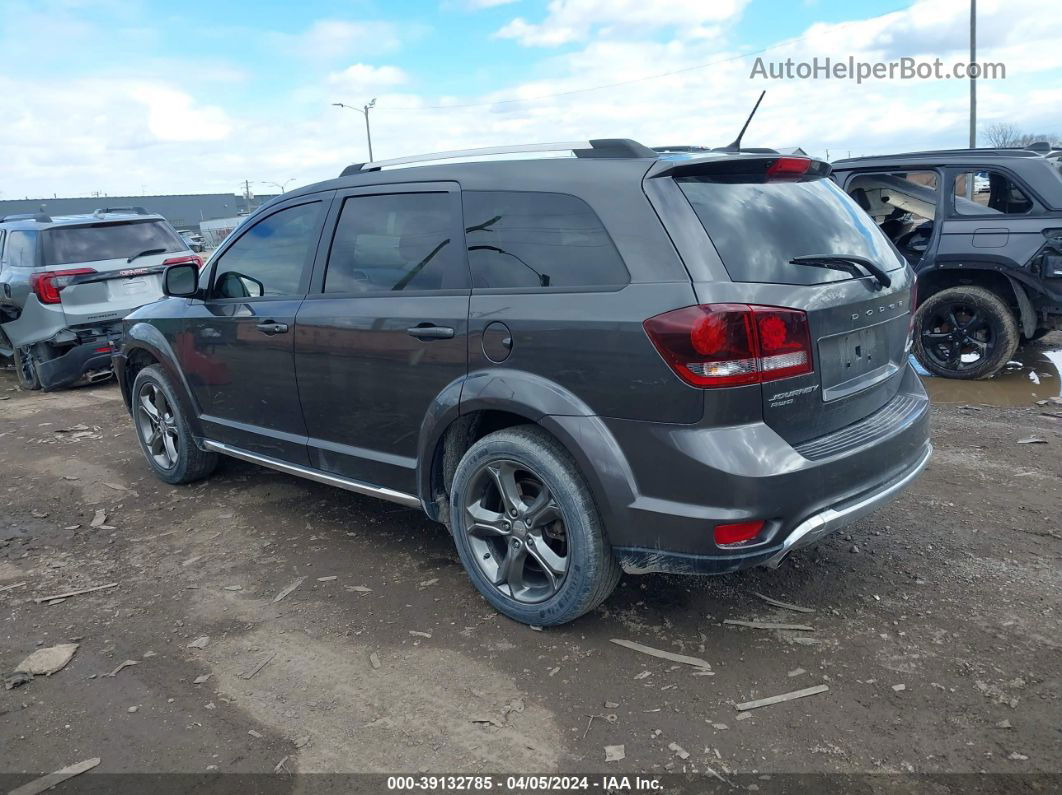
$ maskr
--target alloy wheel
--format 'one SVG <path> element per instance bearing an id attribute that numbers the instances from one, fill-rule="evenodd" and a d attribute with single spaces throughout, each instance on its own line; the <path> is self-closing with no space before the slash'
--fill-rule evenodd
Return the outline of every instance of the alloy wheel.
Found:
<path id="1" fill-rule="evenodd" d="M 969 304 L 949 303 L 936 308 L 923 320 L 921 334 L 923 352 L 938 366 L 947 370 L 962 371 L 978 367 L 994 353 L 996 340 L 991 321 L 987 313 Z"/>
<path id="2" fill-rule="evenodd" d="M 568 539 L 562 515 L 554 496 L 542 479 L 525 465 L 512 460 L 494 460 L 482 465 L 471 478 L 464 507 L 464 527 L 476 565 L 489 582 L 504 595 L 522 603 L 544 602 L 559 590 L 568 572 Z"/>
<path id="3" fill-rule="evenodd" d="M 154 383 L 146 383 L 141 389 L 136 401 L 137 415 L 137 424 L 140 435 L 152 459 L 160 468 L 168 470 L 176 466 L 179 456 L 179 440 L 174 411 L 162 390 Z"/>

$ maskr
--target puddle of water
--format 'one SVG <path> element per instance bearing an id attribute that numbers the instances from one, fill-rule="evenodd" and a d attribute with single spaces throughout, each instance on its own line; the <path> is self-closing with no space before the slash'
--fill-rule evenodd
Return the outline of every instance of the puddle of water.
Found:
<path id="1" fill-rule="evenodd" d="M 911 360 L 933 403 L 970 404 L 984 404 L 996 406 L 1028 406 L 1038 401 L 1062 394 L 1062 350 L 1048 350 L 1036 344 L 1030 344 L 1020 348 L 1011 362 L 995 377 L 985 380 L 964 380 L 933 377 L 922 368 L 912 356 Z"/>

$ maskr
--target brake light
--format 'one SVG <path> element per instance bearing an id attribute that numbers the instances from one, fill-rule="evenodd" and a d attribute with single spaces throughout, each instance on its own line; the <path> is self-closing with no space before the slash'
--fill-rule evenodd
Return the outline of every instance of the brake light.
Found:
<path id="1" fill-rule="evenodd" d="M 60 293 L 74 276 L 96 273 L 93 268 L 77 268 L 54 271 L 48 271 L 31 275 L 30 280 L 31 288 L 41 304 L 60 304 Z"/>
<path id="2" fill-rule="evenodd" d="M 767 168 L 766 175 L 768 179 L 781 179 L 798 177 L 804 175 L 809 171 L 812 161 L 808 158 L 784 156 L 778 158 Z"/>
<path id="3" fill-rule="evenodd" d="M 190 263 L 196 265 L 197 269 L 202 269 L 204 262 L 202 258 L 193 254 L 193 255 L 167 259 L 163 261 L 162 265 L 167 266 Z"/>
<path id="4" fill-rule="evenodd" d="M 715 304 L 685 307 L 650 318 L 642 323 L 647 334 L 660 354 L 678 376 L 688 384 L 702 388 L 727 387 L 767 382 L 813 372 L 812 350 L 806 314 L 801 310 L 740 304 Z"/>
<path id="5" fill-rule="evenodd" d="M 765 523 L 762 519 L 746 522 L 716 525 L 714 529 L 714 538 L 717 546 L 727 546 L 745 543 L 754 539 L 760 534 Z"/>

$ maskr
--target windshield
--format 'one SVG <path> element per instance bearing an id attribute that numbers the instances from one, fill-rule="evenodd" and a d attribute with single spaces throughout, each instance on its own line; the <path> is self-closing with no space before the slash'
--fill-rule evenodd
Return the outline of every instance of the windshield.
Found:
<path id="1" fill-rule="evenodd" d="M 80 226 L 57 227 L 46 230 L 43 236 L 45 264 L 49 266 L 100 261 L 120 258 L 127 259 L 148 250 L 161 249 L 164 254 L 186 250 L 186 245 L 163 221 L 157 220 L 148 221 L 114 222 Z"/>
<path id="2" fill-rule="evenodd" d="M 869 216 L 831 180 L 826 178 L 803 181 L 737 182 L 703 177 L 689 177 L 676 180 L 714 244 L 730 277 L 735 281 L 804 284 L 813 284 L 853 278 L 850 274 L 791 264 L 792 258 L 803 256 L 857 256 L 870 259 L 888 272 L 901 268 L 905 262 Z"/>

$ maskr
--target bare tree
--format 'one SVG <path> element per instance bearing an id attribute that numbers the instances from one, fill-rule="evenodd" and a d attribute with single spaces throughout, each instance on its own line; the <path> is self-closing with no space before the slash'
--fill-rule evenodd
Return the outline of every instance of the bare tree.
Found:
<path id="1" fill-rule="evenodd" d="M 989 145 L 996 148 L 1007 148 L 1019 146 L 1021 133 L 1017 126 L 1013 124 L 1005 122 L 995 122 L 982 128 L 982 135 L 986 138 Z"/>
<path id="2" fill-rule="evenodd" d="M 989 145 L 996 148 L 1023 148 L 1038 142 L 1047 142 L 1055 148 L 1062 146 L 1062 137 L 1057 133 L 1028 133 L 1021 130 L 1014 124 L 1006 122 L 995 122 L 982 128 L 981 133 Z"/>

